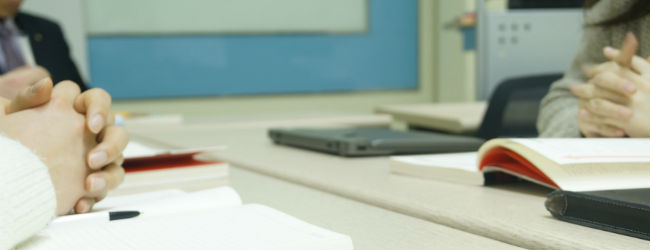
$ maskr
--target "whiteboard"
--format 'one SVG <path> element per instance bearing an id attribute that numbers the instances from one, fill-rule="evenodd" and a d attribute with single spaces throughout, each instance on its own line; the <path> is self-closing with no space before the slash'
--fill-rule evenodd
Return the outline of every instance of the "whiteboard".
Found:
<path id="1" fill-rule="evenodd" d="M 185 0 L 181 1 L 173 0 L 85 0 L 85 9 L 87 29 L 89 35 L 136 35 L 159 34 L 204 34 L 227 33 L 349 33 L 366 32 L 368 24 L 368 0 Z"/>

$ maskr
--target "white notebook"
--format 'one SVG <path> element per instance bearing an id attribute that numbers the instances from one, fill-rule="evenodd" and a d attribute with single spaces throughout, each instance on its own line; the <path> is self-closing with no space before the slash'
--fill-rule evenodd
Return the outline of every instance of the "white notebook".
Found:
<path id="1" fill-rule="evenodd" d="M 483 176 L 477 167 L 477 152 L 467 152 L 465 153 L 457 153 L 437 154 L 423 155 L 401 156 L 395 156 L 390 158 L 390 169 L 392 173 L 423 178 L 440 180 L 455 183 L 460 183 L 474 185 L 483 185 Z"/>
<path id="2" fill-rule="evenodd" d="M 142 214 L 135 218 L 98 223 L 64 222 L 60 219 L 56 219 L 43 231 L 18 247 L 18 249 L 353 249 L 352 240 L 348 236 L 330 231 L 305 222 L 266 206 L 254 204 L 242 205 L 241 199 L 233 189 L 228 186 L 191 193 L 187 193 L 177 190 L 171 190 L 110 198 L 97 204 L 96 212 L 138 209 Z"/>

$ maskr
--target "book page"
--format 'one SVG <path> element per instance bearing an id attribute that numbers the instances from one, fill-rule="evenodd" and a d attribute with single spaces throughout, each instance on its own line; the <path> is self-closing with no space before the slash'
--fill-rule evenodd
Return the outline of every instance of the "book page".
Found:
<path id="1" fill-rule="evenodd" d="M 332 232 L 304 222 L 268 207 L 260 205 L 248 205 L 244 206 L 231 207 L 208 211 L 161 216 L 143 216 L 132 219 L 121 220 L 73 228 L 65 227 L 49 229 L 44 231 L 18 247 L 18 249 L 353 249 L 352 242 L 348 236 Z"/>
<path id="2" fill-rule="evenodd" d="M 135 158 L 150 157 L 161 155 L 170 154 L 174 155 L 187 154 L 200 153 L 204 152 L 217 151 L 227 149 L 227 145 L 222 145 L 203 147 L 196 148 L 178 149 L 167 149 L 155 148 L 136 141 L 130 141 L 127 145 L 123 153 L 125 160 L 127 160 Z"/>
<path id="3" fill-rule="evenodd" d="M 108 197 L 93 206 L 93 212 L 109 210 L 111 209 L 114 210 L 124 207 L 153 202 L 160 200 L 181 196 L 187 194 L 183 191 L 178 189 L 167 189 L 153 192 L 143 193 L 113 197 Z"/>
<path id="4" fill-rule="evenodd" d="M 594 138 L 556 139 L 545 138 L 541 139 L 511 139 L 514 141 L 542 154 L 549 159 L 559 164 L 600 163 L 642 162 L 648 162 L 650 165 L 650 139 L 616 138 Z"/>
<path id="5" fill-rule="evenodd" d="M 467 153 L 460 153 L 438 154 L 424 155 L 402 156 L 390 157 L 390 169 L 393 174 L 397 174 L 422 178 L 458 183 L 473 185 L 481 185 L 484 183 L 482 174 L 476 166 L 477 162 L 477 152 L 471 152 Z"/>
<path id="6" fill-rule="evenodd" d="M 476 167 L 477 161 L 477 152 L 468 152 L 466 153 L 460 153 L 438 154 L 425 155 L 403 156 L 391 157 L 393 160 L 411 164 L 434 167 L 449 168 L 457 169 L 462 170 L 473 172 L 478 172 L 478 168 Z"/>
<path id="7" fill-rule="evenodd" d="M 197 211 L 210 210 L 225 207 L 234 207 L 242 205 L 241 199 L 234 189 L 230 187 L 220 187 L 218 188 L 209 189 L 188 193 L 184 193 L 179 190 L 169 190 L 150 193 L 146 193 L 114 197 L 107 198 L 96 205 L 93 211 L 99 212 L 106 211 L 116 211 L 135 210 L 148 215 L 161 215 Z M 83 215 L 69 215 L 56 218 L 49 224 L 49 227 L 57 227 L 67 223 L 65 222 L 76 216 L 85 216 Z"/>
<path id="8" fill-rule="evenodd" d="M 162 149 L 158 149 L 147 146 L 139 142 L 131 140 L 127 145 L 124 151 L 123 150 L 123 155 L 125 159 L 132 158 L 140 157 L 149 156 L 155 155 L 163 151 Z"/>
<path id="9" fill-rule="evenodd" d="M 650 139 L 646 138 L 639 139 L 633 138 L 580 138 L 568 139 L 543 138 L 539 139 L 495 139 L 487 142 L 479 151 L 484 153 L 493 148 L 501 146 L 513 151 L 525 158 L 540 171 L 561 189 L 573 191 L 588 191 L 613 189 L 645 188 L 650 186 L 650 150 L 648 150 Z M 528 173 L 530 178 L 542 178 L 538 181 L 549 182 L 541 179 L 545 176 Z M 494 169 L 503 169 L 503 165 Z M 484 169 L 492 169 L 489 165 Z"/>

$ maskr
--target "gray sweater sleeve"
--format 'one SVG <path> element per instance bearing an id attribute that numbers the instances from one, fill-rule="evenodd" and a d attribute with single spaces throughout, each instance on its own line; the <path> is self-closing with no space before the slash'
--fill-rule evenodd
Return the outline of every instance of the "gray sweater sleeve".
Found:
<path id="1" fill-rule="evenodd" d="M 570 85 L 584 83 L 588 80 L 582 70 L 585 65 L 593 65 L 602 63 L 607 61 L 602 52 L 605 46 L 620 47 L 625 35 L 629 31 L 634 32 L 639 39 L 640 45 L 639 55 L 647 57 L 650 41 L 648 37 L 650 33 L 648 27 L 650 23 L 650 18 L 646 17 L 631 23 L 608 28 L 589 26 L 585 28 L 580 47 L 574 60 L 562 79 L 552 84 L 548 94 L 542 99 L 537 125 L 540 137 L 580 137 L 577 115 L 578 109 L 578 100 L 569 90 Z M 627 0 L 603 0 L 586 13 L 585 19 L 587 23 L 595 23 L 611 17 L 626 10 L 633 1 Z"/>
<path id="2" fill-rule="evenodd" d="M 606 61 L 601 51 L 605 45 L 602 41 L 604 31 L 599 28 L 586 28 L 582 39 L 580 48 L 573 62 L 563 78 L 552 84 L 548 94 L 542 100 L 537 126 L 540 133 L 540 137 L 580 137 L 580 132 L 578 126 L 577 114 L 578 110 L 578 100 L 569 90 L 570 85 L 584 83 L 588 80 L 582 70 L 583 65 L 600 63 Z"/>

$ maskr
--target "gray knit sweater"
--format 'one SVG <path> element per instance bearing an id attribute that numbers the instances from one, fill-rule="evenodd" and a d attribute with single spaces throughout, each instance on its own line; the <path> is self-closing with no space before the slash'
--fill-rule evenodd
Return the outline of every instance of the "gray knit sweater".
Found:
<path id="1" fill-rule="evenodd" d="M 577 115 L 578 107 L 578 100 L 569 90 L 570 85 L 589 81 L 582 71 L 582 66 L 602 63 L 608 61 L 602 54 L 604 46 L 611 46 L 615 48 L 620 48 L 626 33 L 630 31 L 636 34 L 640 46 L 638 55 L 644 58 L 648 58 L 650 51 L 650 15 L 633 22 L 609 28 L 599 27 L 586 27 L 583 36 L 580 48 L 572 64 L 562 79 L 555 82 L 541 104 L 537 125 L 541 137 L 580 137 Z M 586 23 L 593 23 L 611 18 L 627 10 L 634 1 L 630 0 L 602 0 L 586 13 Z"/>

